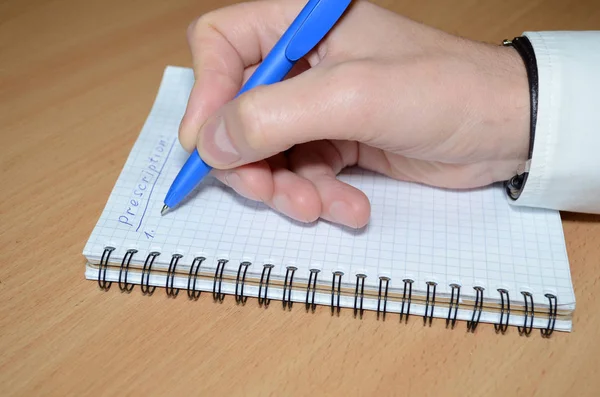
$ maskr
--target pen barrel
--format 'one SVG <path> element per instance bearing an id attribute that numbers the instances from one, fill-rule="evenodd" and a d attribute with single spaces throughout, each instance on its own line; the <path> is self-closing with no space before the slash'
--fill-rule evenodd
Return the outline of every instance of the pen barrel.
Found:
<path id="1" fill-rule="evenodd" d="M 285 53 L 289 40 L 280 40 L 273 48 L 249 79 L 244 85 L 236 96 L 236 97 L 257 86 L 274 84 L 283 80 L 291 70 L 295 63 L 287 58 Z"/>
<path id="2" fill-rule="evenodd" d="M 208 175 L 212 168 L 202 160 L 197 151 L 197 149 L 195 149 L 186 162 L 176 177 L 164 200 L 164 204 L 171 208 L 175 206 L 183 200 L 201 181 L 206 175 Z"/>

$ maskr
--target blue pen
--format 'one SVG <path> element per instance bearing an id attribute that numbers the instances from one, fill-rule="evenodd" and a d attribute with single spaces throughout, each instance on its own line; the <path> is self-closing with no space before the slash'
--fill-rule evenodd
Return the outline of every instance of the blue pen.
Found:
<path id="1" fill-rule="evenodd" d="M 309 0 L 306 5 L 260 65 L 239 92 L 236 97 L 257 86 L 272 84 L 283 80 L 297 61 L 303 57 L 316 46 L 333 27 L 341 17 L 350 4 L 352 0 Z M 202 160 L 195 149 L 175 179 L 166 196 L 161 214 L 163 215 L 182 201 L 202 180 L 210 172 L 211 167 Z"/>

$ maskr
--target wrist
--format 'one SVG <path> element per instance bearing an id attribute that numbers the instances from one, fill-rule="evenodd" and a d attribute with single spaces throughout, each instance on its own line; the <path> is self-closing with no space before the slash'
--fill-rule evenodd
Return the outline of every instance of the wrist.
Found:
<path id="1" fill-rule="evenodd" d="M 494 54 L 489 65 L 494 72 L 488 78 L 495 81 L 489 84 L 486 95 L 493 100 L 486 99 L 482 102 L 487 104 L 487 119 L 492 126 L 493 140 L 491 157 L 498 166 L 493 169 L 492 181 L 507 181 L 523 168 L 529 159 L 531 140 L 531 117 L 530 92 L 527 71 L 520 55 L 514 48 L 493 46 L 492 49 Z"/>

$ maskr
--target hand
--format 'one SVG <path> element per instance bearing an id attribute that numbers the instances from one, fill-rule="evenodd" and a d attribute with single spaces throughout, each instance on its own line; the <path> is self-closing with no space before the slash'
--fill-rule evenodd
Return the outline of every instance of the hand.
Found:
<path id="1" fill-rule="evenodd" d="M 527 158 L 529 126 L 529 95 L 526 71 L 519 56 L 514 49 L 462 39 L 417 23 L 367 2 L 356 2 L 322 43 L 294 69 L 285 81 L 269 86 L 258 87 L 232 100 L 248 77 L 296 16 L 306 2 L 298 0 L 243 3 L 209 13 L 194 22 L 187 31 L 196 79 L 180 129 L 180 142 L 190 152 L 195 146 L 204 160 L 215 168 L 214 175 L 244 197 L 260 201 L 296 220 L 310 222 L 320 218 L 359 229 L 369 221 L 370 202 L 362 192 L 336 179 L 336 175 L 345 167 L 356 165 L 397 179 L 450 188 L 477 187 L 510 178 Z"/>

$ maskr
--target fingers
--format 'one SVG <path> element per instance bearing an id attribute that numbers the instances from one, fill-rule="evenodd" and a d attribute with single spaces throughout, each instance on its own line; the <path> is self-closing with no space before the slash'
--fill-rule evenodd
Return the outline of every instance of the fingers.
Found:
<path id="1" fill-rule="evenodd" d="M 318 192 L 321 203 L 321 212 L 320 217 L 329 221 L 355 228 L 364 227 L 368 222 L 370 215 L 370 203 L 365 194 L 352 186 L 337 180 L 336 176 L 344 167 L 357 163 L 358 145 L 354 142 L 345 141 L 341 142 L 320 141 L 322 142 L 313 142 L 294 148 L 290 155 L 290 167 L 298 175 L 312 182 Z"/>
<path id="2" fill-rule="evenodd" d="M 190 152 L 194 147 L 198 130 L 208 117 L 225 103 L 233 98 L 241 87 L 244 77 L 244 71 L 249 66 L 257 64 L 275 43 L 303 5 L 302 1 L 295 0 L 284 2 L 269 2 L 265 1 L 239 4 L 209 13 L 194 21 L 188 29 L 188 40 L 191 51 L 195 78 L 195 83 L 191 93 L 186 111 L 181 123 L 179 135 L 182 145 Z"/>
<path id="3" fill-rule="evenodd" d="M 212 172 L 215 177 L 241 195 L 251 200 L 268 203 L 273 196 L 274 186 L 273 176 L 269 166 L 265 160 L 262 161 L 250 164 L 231 170 L 224 171 L 220 170 L 213 170 Z"/>
<path id="4" fill-rule="evenodd" d="M 213 174 L 224 183 L 243 196 L 249 199 L 262 202 L 281 213 L 295 220 L 303 222 L 312 222 L 319 218 L 321 211 L 321 203 L 319 195 L 314 185 L 309 181 L 301 177 L 288 169 L 286 161 L 282 155 L 271 159 L 247 165 L 231 170 L 213 170 Z"/>
<path id="5" fill-rule="evenodd" d="M 289 164 L 281 154 L 269 160 L 269 164 L 265 161 L 249 164 L 230 170 L 214 170 L 215 175 L 238 193 L 253 200 L 261 201 L 280 212 L 298 221 L 311 222 L 319 218 L 354 228 L 360 228 L 366 225 L 370 216 L 370 204 L 368 198 L 359 190 L 336 179 L 336 175 L 345 167 L 356 163 L 358 154 L 358 144 L 351 142 L 336 142 L 323 141 L 310 143 L 296 147 L 289 153 Z"/>
<path id="6" fill-rule="evenodd" d="M 313 184 L 309 181 L 303 178 L 286 168 L 278 168 L 273 171 L 274 191 L 272 199 L 267 204 L 276 210 L 292 218 L 305 223 L 312 222 L 318 219 L 321 212 L 321 203 L 318 192 Z"/>

